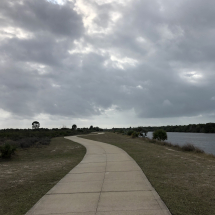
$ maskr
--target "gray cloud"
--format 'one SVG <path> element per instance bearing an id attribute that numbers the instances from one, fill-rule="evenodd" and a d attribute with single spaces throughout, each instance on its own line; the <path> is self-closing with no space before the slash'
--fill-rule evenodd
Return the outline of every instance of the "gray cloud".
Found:
<path id="1" fill-rule="evenodd" d="M 100 4 L 92 0 L 85 5 L 79 0 L 60 5 L 45 1 L 19 1 L 1 1 L 0 34 L 0 72 L 0 109 L 9 112 L 15 117 L 31 118 L 43 114 L 59 117 L 89 118 L 94 116 L 103 117 L 107 116 L 107 111 L 114 107 L 116 113 L 134 110 L 137 118 L 177 118 L 186 117 L 203 116 L 202 121 L 215 112 L 213 99 L 215 90 L 214 83 L 215 78 L 214 49 L 214 1 L 180 1 L 176 2 L 168 1 L 129 1 L 123 5 L 116 1 L 104 4 Z"/>
<path id="2" fill-rule="evenodd" d="M 7 24 L 3 26 L 10 26 L 19 27 L 33 33 L 40 33 L 46 32 L 52 34 L 56 36 L 65 36 L 76 37 L 81 35 L 83 29 L 81 17 L 75 12 L 73 10 L 73 3 L 67 3 L 66 5 L 60 6 L 59 5 L 50 3 L 44 0 L 40 1 L 27 0 L 11 1 L 12 0 L 7 1 L 3 0 L 0 4 L 1 12 Z"/>

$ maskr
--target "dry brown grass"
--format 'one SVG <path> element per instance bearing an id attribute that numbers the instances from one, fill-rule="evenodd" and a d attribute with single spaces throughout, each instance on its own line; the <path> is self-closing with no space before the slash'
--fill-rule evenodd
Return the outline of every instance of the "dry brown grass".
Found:
<path id="1" fill-rule="evenodd" d="M 49 190 L 66 174 L 81 161 L 86 151 L 84 147 L 69 140 L 60 137 L 58 138 L 53 138 L 50 145 L 37 148 L 34 147 L 26 149 L 18 149 L 12 160 L 6 160 L 0 159 L 0 214 L 5 215 L 23 215 Z"/>
<path id="2" fill-rule="evenodd" d="M 159 145 L 151 143 L 141 138 L 132 139 L 132 138 L 125 135 L 110 133 L 106 133 L 103 135 L 85 136 L 85 138 L 112 144 L 123 149 L 132 157 L 133 157 L 146 175 L 153 186 L 157 191 L 173 215 L 215 215 L 215 157 L 201 153 L 185 152 L 179 151 L 168 145 Z"/>

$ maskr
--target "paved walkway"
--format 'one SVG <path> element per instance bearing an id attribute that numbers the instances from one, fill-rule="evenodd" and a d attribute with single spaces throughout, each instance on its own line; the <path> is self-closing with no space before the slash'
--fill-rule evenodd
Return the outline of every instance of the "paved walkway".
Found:
<path id="1" fill-rule="evenodd" d="M 39 201 L 26 215 L 31 215 L 35 214 L 40 215 L 48 214 L 63 215 L 138 215 L 171 215 L 169 211 L 149 182 L 140 168 L 136 163 L 126 152 L 119 148 L 112 145 L 100 142 L 88 140 L 74 136 L 66 137 L 66 138 L 81 144 L 87 148 L 87 152 L 83 160 L 68 174 L 43 197 Z"/>

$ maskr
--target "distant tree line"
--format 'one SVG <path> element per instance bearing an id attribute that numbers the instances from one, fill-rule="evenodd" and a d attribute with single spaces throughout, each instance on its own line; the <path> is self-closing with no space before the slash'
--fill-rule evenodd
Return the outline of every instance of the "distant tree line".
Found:
<path id="1" fill-rule="evenodd" d="M 154 131 L 160 129 L 162 129 L 166 131 L 167 132 L 182 132 L 199 133 L 215 133 L 215 123 L 208 123 L 204 124 L 198 124 L 180 125 L 176 125 L 174 126 L 170 125 L 158 127 L 144 127 L 149 131 Z"/>
<path id="2" fill-rule="evenodd" d="M 92 126 L 88 128 L 79 128 L 74 124 L 71 129 L 64 126 L 61 128 L 54 128 L 50 129 L 46 128 L 40 128 L 33 125 L 38 125 L 38 123 L 33 122 L 32 125 L 32 129 L 15 129 L 11 128 L 7 129 L 1 129 L 0 132 L 0 146 L 6 143 L 8 143 L 17 147 L 25 148 L 30 147 L 34 145 L 47 145 L 51 142 L 51 138 L 58 137 L 70 136 L 77 135 L 86 134 L 90 133 L 94 131 L 102 131 L 102 129 L 98 127 L 94 127 Z"/>
<path id="3" fill-rule="evenodd" d="M 148 130 L 143 127 L 139 126 L 140 127 L 136 127 L 130 128 L 132 127 L 126 128 L 116 128 L 108 129 L 104 129 L 104 131 L 110 131 L 120 133 L 126 134 L 130 136 L 130 134 L 131 136 L 133 132 L 136 132 L 135 135 L 137 134 L 139 135 L 140 133 L 140 135 L 144 134 L 146 136 L 148 132 Z"/>
<path id="4" fill-rule="evenodd" d="M 198 133 L 215 133 L 215 123 L 208 123 L 204 124 L 198 124 L 180 125 L 175 125 L 159 126 L 155 126 L 141 127 L 143 126 L 136 127 L 130 128 L 132 127 L 126 128 L 114 128 L 110 129 L 110 130 L 118 132 L 119 131 L 125 131 L 132 130 L 140 132 L 143 131 L 143 132 L 154 131 L 161 129 L 162 129 L 167 132 L 181 132 Z"/>
<path id="5" fill-rule="evenodd" d="M 76 128 L 78 127 L 74 124 L 71 129 L 64 126 L 65 127 L 59 128 L 54 128 L 50 129 L 46 128 L 32 129 L 15 129 L 11 128 L 5 129 L 0 129 L 0 138 L 9 138 L 14 140 L 19 139 L 25 137 L 51 137 L 49 138 L 56 137 L 73 135 L 77 135 L 82 133 L 85 134 L 89 133 L 93 131 L 102 131 L 104 130 L 98 127 L 93 127 L 93 126 L 89 128 Z"/>

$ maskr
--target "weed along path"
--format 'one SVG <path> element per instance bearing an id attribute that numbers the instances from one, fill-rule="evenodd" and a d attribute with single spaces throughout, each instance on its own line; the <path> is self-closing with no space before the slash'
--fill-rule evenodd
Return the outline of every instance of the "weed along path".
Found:
<path id="1" fill-rule="evenodd" d="M 71 215 L 75 214 L 80 215 L 170 215 L 169 211 L 147 179 L 143 172 L 133 159 L 123 150 L 115 146 L 101 142 L 84 139 L 76 136 L 71 136 L 66 138 L 83 145 L 87 148 L 87 152 L 83 160 L 73 169 L 56 185 L 43 197 L 39 201 L 26 215 L 39 215 L 52 214 Z"/>

